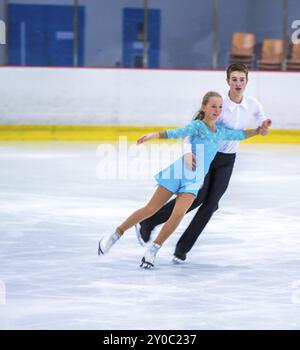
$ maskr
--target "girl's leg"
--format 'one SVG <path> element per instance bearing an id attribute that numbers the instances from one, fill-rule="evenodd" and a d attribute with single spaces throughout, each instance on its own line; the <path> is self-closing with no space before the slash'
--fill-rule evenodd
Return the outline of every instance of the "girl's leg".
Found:
<path id="1" fill-rule="evenodd" d="M 191 194 L 187 193 L 182 193 L 177 196 L 174 208 L 169 219 L 165 223 L 157 237 L 144 254 L 142 261 L 140 266 L 147 269 L 153 267 L 155 258 L 158 251 L 161 246 L 164 242 L 175 230 L 181 221 L 183 217 L 189 208 L 192 204 L 195 198 L 195 196 Z"/>
<path id="2" fill-rule="evenodd" d="M 150 200 L 146 205 L 146 206 L 136 211 L 132 214 L 117 228 L 115 232 L 108 234 L 102 238 L 99 242 L 98 249 L 98 255 L 105 255 L 125 231 L 139 222 L 151 216 L 163 206 L 173 194 L 173 193 L 167 190 L 163 187 L 159 186 Z"/>
<path id="3" fill-rule="evenodd" d="M 121 225 L 117 227 L 116 232 L 121 236 L 125 231 L 139 222 L 151 216 L 159 210 L 171 197 L 174 194 L 161 186 L 158 187 L 152 197 L 147 204 L 143 208 L 139 209 L 129 216 Z"/>
<path id="4" fill-rule="evenodd" d="M 195 199 L 195 195 L 188 193 L 182 193 L 177 196 L 176 201 L 174 208 L 170 217 L 163 226 L 161 230 L 158 235 L 154 241 L 154 243 L 155 243 L 161 246 L 167 239 L 175 230 L 190 207 Z"/>

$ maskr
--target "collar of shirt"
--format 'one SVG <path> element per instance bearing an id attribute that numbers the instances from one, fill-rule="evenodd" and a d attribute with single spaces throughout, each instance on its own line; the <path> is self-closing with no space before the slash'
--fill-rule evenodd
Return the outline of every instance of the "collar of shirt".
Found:
<path id="1" fill-rule="evenodd" d="M 246 100 L 246 98 L 244 95 L 242 100 L 241 103 L 236 103 L 232 101 L 229 97 L 229 95 L 226 95 L 225 97 L 225 101 L 228 106 L 228 108 L 229 108 L 231 112 L 239 106 L 243 107 L 246 111 L 248 108 Z"/>

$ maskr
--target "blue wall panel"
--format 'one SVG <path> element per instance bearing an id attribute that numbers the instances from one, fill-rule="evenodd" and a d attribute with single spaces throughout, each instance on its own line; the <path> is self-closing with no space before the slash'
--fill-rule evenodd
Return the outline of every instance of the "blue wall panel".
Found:
<path id="1" fill-rule="evenodd" d="M 37 5 L 9 4 L 9 15 L 8 38 L 9 44 L 9 64 L 16 65 L 66 66 L 73 66 L 73 6 Z M 79 25 L 78 42 L 78 57 L 79 65 L 83 65 L 84 33 L 84 7 L 80 6 L 78 10 L 78 21 Z"/>
<path id="2" fill-rule="evenodd" d="M 141 61 L 138 62 L 137 58 L 142 58 L 143 54 L 143 42 L 142 35 L 143 31 L 142 24 L 144 20 L 144 10 L 135 8 L 123 8 L 123 66 L 128 67 L 141 66 Z M 148 16 L 148 29 L 147 33 L 148 37 L 148 67 L 153 68 L 159 67 L 160 43 L 160 10 L 150 8 Z"/>

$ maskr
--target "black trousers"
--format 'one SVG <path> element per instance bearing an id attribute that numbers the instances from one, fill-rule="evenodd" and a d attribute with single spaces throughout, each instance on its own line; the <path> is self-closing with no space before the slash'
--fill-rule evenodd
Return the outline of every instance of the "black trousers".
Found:
<path id="1" fill-rule="evenodd" d="M 231 177 L 236 156 L 236 154 L 227 154 L 218 152 L 215 157 L 205 178 L 203 185 L 188 212 L 200 206 L 194 217 L 187 228 L 182 235 L 177 243 L 176 248 L 183 253 L 187 253 L 191 249 L 213 214 L 218 208 L 218 203 L 225 192 L 228 186 Z M 159 211 L 149 218 L 141 222 L 141 225 L 147 229 L 147 231 L 151 231 L 154 227 L 167 221 L 171 214 L 175 204 L 176 199 L 173 199 L 163 206 Z"/>

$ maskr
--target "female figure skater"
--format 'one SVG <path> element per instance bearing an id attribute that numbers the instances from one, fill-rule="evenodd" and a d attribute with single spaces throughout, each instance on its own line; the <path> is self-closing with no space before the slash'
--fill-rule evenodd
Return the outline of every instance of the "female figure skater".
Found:
<path id="1" fill-rule="evenodd" d="M 226 140 L 242 140 L 256 135 L 261 132 L 261 128 L 244 131 L 225 128 L 220 126 L 216 126 L 216 121 L 222 110 L 222 96 L 216 92 L 211 91 L 206 94 L 203 99 L 201 109 L 192 122 L 184 127 L 173 130 L 167 130 L 163 132 L 158 132 L 145 135 L 138 139 L 138 144 L 154 139 L 163 138 L 183 138 L 189 135 L 193 153 L 199 158 L 202 156 L 198 150 L 200 145 L 204 153 L 204 168 L 200 177 L 198 176 L 199 171 L 188 170 L 184 169 L 184 161 L 183 156 L 168 167 L 160 172 L 155 176 L 158 186 L 150 201 L 143 208 L 139 209 L 132 214 L 120 225 L 116 228 L 114 232 L 106 235 L 99 241 L 98 254 L 103 256 L 109 251 L 112 246 L 127 230 L 146 218 L 151 216 L 156 212 L 170 199 L 173 194 L 176 194 L 176 202 L 170 218 L 166 221 L 161 230 L 153 242 L 146 250 L 142 259 L 140 267 L 148 269 L 153 267 L 155 258 L 158 251 L 162 245 L 175 230 L 180 223 L 185 214 L 195 199 L 210 165 L 218 150 L 221 141 Z M 185 170 L 180 172 L 178 169 Z"/>

